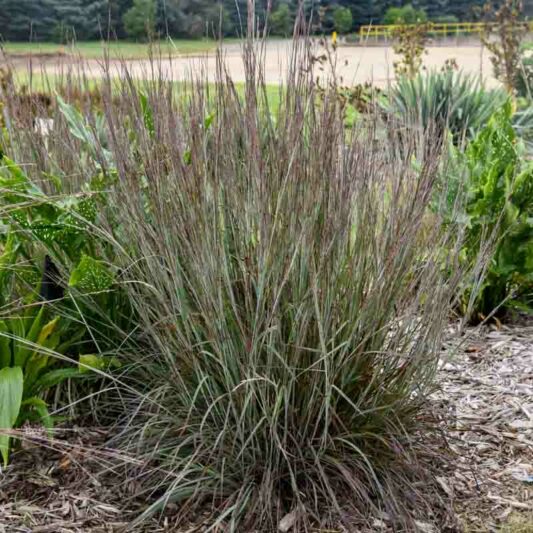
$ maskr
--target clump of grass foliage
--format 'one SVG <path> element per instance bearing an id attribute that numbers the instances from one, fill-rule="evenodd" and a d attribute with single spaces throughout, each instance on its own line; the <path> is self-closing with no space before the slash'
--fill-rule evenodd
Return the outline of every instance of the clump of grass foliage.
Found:
<path id="1" fill-rule="evenodd" d="M 275 530 L 281 518 L 292 511 L 295 531 L 343 523 L 348 528 L 385 510 L 397 526 L 414 523 L 415 509 L 435 495 L 424 483 L 432 455 L 425 444 L 436 424 L 428 409 L 428 396 L 433 390 L 443 331 L 462 275 L 458 260 L 461 232 L 447 219 L 446 225 L 428 207 L 435 199 L 440 150 L 438 140 L 383 136 L 376 131 L 389 127 L 374 116 L 347 132 L 335 90 L 318 100 L 306 50 L 296 50 L 276 113 L 270 112 L 258 50 L 250 41 L 243 52 L 248 82 L 242 99 L 218 62 L 218 83 L 209 87 L 201 78 L 179 86 L 166 83 L 154 62 L 152 80 L 135 83 L 126 72 L 118 85 L 108 77 L 101 89 L 103 113 L 100 117 L 86 106 L 76 110 L 65 101 L 54 109 L 53 125 L 44 136 L 32 127 L 7 129 L 2 148 L 25 167 L 30 180 L 47 183 L 48 195 L 93 195 L 98 213 L 83 228 L 95 261 L 112 271 L 114 285 L 104 287 L 121 293 L 132 310 L 116 329 L 115 355 L 121 360 L 121 400 L 107 406 L 117 419 L 117 434 L 112 443 L 124 454 L 139 459 L 127 472 L 151 504 L 143 516 L 160 511 L 170 502 L 178 502 L 181 514 L 205 517 L 204 530 L 222 525 L 232 531 Z M 65 275 L 77 266 L 56 250 L 53 257 Z M 98 347 L 98 321 L 89 315 L 85 322 Z M 79 311 L 91 297 L 76 295 Z M 97 293 L 92 300 L 111 306 Z"/>

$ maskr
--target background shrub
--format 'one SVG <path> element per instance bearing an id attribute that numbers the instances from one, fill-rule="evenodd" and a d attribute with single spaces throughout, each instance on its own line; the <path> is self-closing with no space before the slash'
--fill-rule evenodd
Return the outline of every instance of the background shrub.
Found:
<path id="1" fill-rule="evenodd" d="M 269 19 L 271 32 L 274 35 L 278 35 L 286 37 L 292 34 L 292 31 L 294 22 L 288 3 L 282 2 L 271 14 Z"/>
<path id="2" fill-rule="evenodd" d="M 333 17 L 334 21 L 334 25 L 337 32 L 341 34 L 349 33 L 351 31 L 353 22 L 352 18 L 352 14 L 349 8 L 340 6 L 337 6 L 334 10 Z"/>
<path id="3" fill-rule="evenodd" d="M 412 24 L 423 23 L 427 21 L 427 17 L 425 11 L 421 9 L 416 9 L 410 4 L 400 7 L 390 7 L 387 9 L 383 18 L 383 24 L 391 25 L 396 24 Z"/>
<path id="4" fill-rule="evenodd" d="M 133 5 L 124 13 L 123 18 L 124 29 L 129 37 L 136 39 L 148 39 L 154 36 L 155 29 L 155 25 L 156 5 L 154 0 L 133 0 Z"/>

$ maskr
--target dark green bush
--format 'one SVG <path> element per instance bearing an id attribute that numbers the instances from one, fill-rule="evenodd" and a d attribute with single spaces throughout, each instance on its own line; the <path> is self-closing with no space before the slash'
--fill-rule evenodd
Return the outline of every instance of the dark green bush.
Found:
<path id="1" fill-rule="evenodd" d="M 340 34 L 345 34 L 350 32 L 352 28 L 353 21 L 352 17 L 352 13 L 348 7 L 337 6 L 334 10 L 333 17 L 335 30 Z"/>
<path id="2" fill-rule="evenodd" d="M 290 36 L 292 33 L 294 21 L 289 6 L 286 2 L 282 2 L 270 15 L 269 20 L 271 34 L 286 37 Z"/>
<path id="3" fill-rule="evenodd" d="M 398 24 L 413 24 L 422 23 L 427 21 L 427 15 L 423 9 L 417 9 L 412 6 L 412 4 L 407 4 L 401 7 L 390 7 L 387 9 L 383 18 L 383 24 L 389 25 Z"/>
<path id="4" fill-rule="evenodd" d="M 153 38 L 155 30 L 156 14 L 156 4 L 155 0 L 133 0 L 133 5 L 123 14 L 123 23 L 125 31 L 130 38 L 145 40 Z"/>

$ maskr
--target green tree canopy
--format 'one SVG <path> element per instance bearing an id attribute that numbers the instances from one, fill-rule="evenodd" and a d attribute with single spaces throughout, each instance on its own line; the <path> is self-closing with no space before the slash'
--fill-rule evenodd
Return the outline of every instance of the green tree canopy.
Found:
<path id="1" fill-rule="evenodd" d="M 103 36 L 145 38 L 148 30 L 158 35 L 177 37 L 197 37 L 214 34 L 218 36 L 219 29 L 226 35 L 235 36 L 246 32 L 248 0 L 0 0 L 0 37 L 5 40 L 42 40 L 75 38 L 80 40 L 99 38 Z M 363 24 L 389 23 L 401 17 L 408 23 L 425 13 L 429 20 L 452 20 L 471 21 L 475 19 L 474 10 L 484 4 L 486 0 L 411 0 L 412 4 L 404 6 L 402 0 L 303 0 L 304 12 L 308 19 L 312 17 L 312 31 L 318 33 L 328 33 L 336 29 L 341 32 L 356 30 Z M 272 34 L 290 36 L 299 4 L 299 0 L 274 0 L 269 22 Z M 269 0 L 256 0 L 256 18 L 260 28 L 265 24 Z M 531 14 L 533 0 L 524 3 Z M 350 12 L 351 18 L 350 29 L 346 30 Z"/>
<path id="2" fill-rule="evenodd" d="M 386 12 L 382 22 L 385 24 L 414 24 L 427 21 L 427 15 L 423 9 L 416 9 L 410 4 L 406 5 L 401 7 L 389 7 Z"/>
<path id="3" fill-rule="evenodd" d="M 294 22 L 288 3 L 283 2 L 270 14 L 270 26 L 271 34 L 276 35 L 284 36 L 286 37 L 292 34 Z"/>
<path id="4" fill-rule="evenodd" d="M 156 5 L 155 0 L 134 0 L 133 4 L 123 16 L 123 22 L 125 31 L 131 38 L 144 39 L 152 37 L 155 31 L 155 25 Z"/>
<path id="5" fill-rule="evenodd" d="M 352 14 L 349 8 L 340 6 L 335 8 L 333 15 L 335 28 L 338 33 L 343 34 L 350 32 L 352 28 L 353 21 Z"/>

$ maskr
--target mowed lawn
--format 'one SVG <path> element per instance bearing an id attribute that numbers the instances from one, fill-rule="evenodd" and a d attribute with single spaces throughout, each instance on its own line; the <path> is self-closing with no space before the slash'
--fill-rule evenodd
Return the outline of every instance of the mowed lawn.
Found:
<path id="1" fill-rule="evenodd" d="M 106 51 L 112 58 L 135 59 L 148 58 L 151 54 L 158 55 L 183 55 L 204 53 L 215 49 L 217 44 L 215 40 L 201 39 L 178 40 L 169 39 L 148 43 L 144 43 L 121 40 L 117 41 L 80 41 L 68 46 L 50 42 L 6 42 L 1 45 L 3 50 L 7 53 L 13 55 L 46 54 L 65 54 L 80 55 L 85 58 L 92 59 L 102 58 Z"/>

